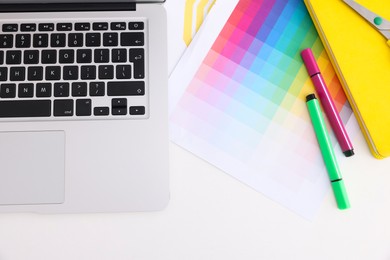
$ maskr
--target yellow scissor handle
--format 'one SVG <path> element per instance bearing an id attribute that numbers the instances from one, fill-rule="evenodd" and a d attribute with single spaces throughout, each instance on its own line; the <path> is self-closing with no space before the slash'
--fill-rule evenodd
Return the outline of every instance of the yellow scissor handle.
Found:
<path id="1" fill-rule="evenodd" d="M 390 47 L 390 40 L 388 40 L 387 43 Z"/>

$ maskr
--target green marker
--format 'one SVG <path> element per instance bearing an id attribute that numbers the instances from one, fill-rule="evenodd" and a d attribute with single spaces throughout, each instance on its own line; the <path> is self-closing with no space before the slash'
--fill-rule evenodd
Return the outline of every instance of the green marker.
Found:
<path id="1" fill-rule="evenodd" d="M 314 94 L 309 94 L 306 98 L 307 105 L 312 122 L 322 154 L 331 183 L 332 188 L 336 199 L 337 204 L 339 209 L 346 209 L 350 207 L 350 205 L 342 177 L 334 154 L 332 145 L 328 134 L 319 103 Z"/>

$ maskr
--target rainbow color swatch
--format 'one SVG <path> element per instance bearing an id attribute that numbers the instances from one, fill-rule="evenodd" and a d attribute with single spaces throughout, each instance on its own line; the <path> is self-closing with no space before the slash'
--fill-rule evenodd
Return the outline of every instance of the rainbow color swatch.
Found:
<path id="1" fill-rule="evenodd" d="M 306 48 L 312 48 L 326 81 L 344 122 L 348 121 L 352 113 L 348 105 L 340 84 L 304 5 L 302 0 L 240 0 L 182 96 L 171 115 L 171 139 L 175 142 L 245 183 L 303 216 L 310 218 L 320 205 L 329 185 L 319 149 L 308 114 L 305 102 L 305 95 L 315 92 L 299 53 Z"/>

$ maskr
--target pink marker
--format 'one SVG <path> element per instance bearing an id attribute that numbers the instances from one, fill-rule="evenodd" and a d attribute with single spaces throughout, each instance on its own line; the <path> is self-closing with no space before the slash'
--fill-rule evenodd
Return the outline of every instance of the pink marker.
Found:
<path id="1" fill-rule="evenodd" d="M 354 150 L 343 123 L 340 117 L 333 100 L 329 92 L 316 61 L 314 56 L 310 48 L 309 48 L 302 51 L 301 54 L 305 65 L 314 85 L 322 105 L 325 113 L 335 134 L 341 148 L 345 156 L 348 157 L 354 155 Z"/>

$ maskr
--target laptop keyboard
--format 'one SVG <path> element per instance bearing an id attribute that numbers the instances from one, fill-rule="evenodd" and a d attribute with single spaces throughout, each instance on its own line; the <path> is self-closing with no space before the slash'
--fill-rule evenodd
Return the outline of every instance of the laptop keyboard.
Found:
<path id="1" fill-rule="evenodd" d="M 54 120 L 136 118 L 148 118 L 148 90 L 146 64 L 146 21 L 114 21 L 99 21 L 85 22 L 69 21 L 57 22 L 45 21 L 33 23 L 29 21 L 16 23 L 6 23 L 0 24 L 0 121 L 12 118 L 23 120 Z"/>

